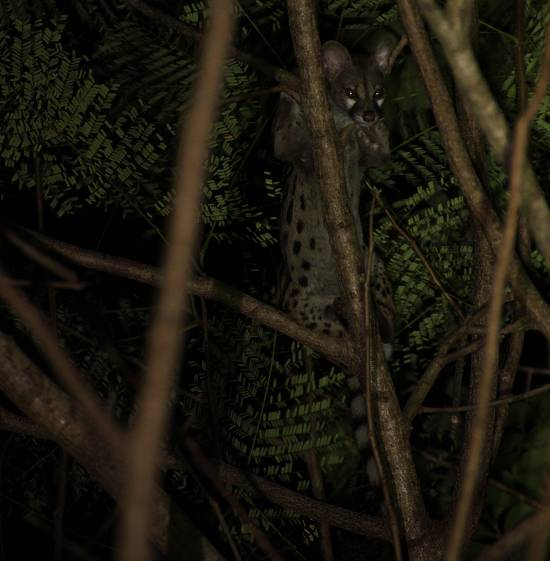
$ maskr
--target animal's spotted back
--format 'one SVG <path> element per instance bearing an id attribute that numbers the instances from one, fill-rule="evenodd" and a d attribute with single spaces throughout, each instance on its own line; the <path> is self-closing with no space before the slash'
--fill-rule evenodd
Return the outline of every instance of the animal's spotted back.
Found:
<path id="1" fill-rule="evenodd" d="M 342 336 L 346 329 L 342 306 L 342 294 L 328 232 L 325 226 L 319 191 L 312 165 L 311 145 L 300 104 L 284 92 L 280 98 L 274 125 L 274 150 L 276 157 L 293 164 L 281 217 L 281 243 L 288 283 L 283 294 L 282 305 L 296 320 L 311 329 L 333 336 Z M 383 121 L 381 109 L 384 101 L 384 76 L 389 71 L 390 49 L 386 44 L 371 56 L 361 55 L 352 57 L 345 47 L 335 41 L 329 41 L 322 46 L 322 58 L 331 110 L 341 147 L 349 204 L 366 259 L 359 209 L 360 188 L 362 176 L 367 167 L 378 165 L 389 158 L 388 130 Z M 387 344 L 393 336 L 394 308 L 390 288 L 385 276 L 382 261 L 374 256 L 372 289 L 383 340 Z M 352 393 L 352 413 L 357 422 L 356 437 L 360 447 L 364 447 L 367 439 L 364 425 L 366 410 L 358 380 L 350 377 L 348 381 Z"/>
<path id="2" fill-rule="evenodd" d="M 330 335 L 341 335 L 346 327 L 341 311 L 341 292 L 335 264 L 327 230 L 325 226 L 318 189 L 312 167 L 311 147 L 300 104 L 283 92 L 274 122 L 274 150 L 277 157 L 293 164 L 281 219 L 281 242 L 288 282 L 283 298 L 283 306 L 296 319 L 308 327 Z M 389 70 L 390 49 L 386 44 L 372 55 L 351 56 L 345 47 L 334 40 L 323 44 L 322 57 L 327 83 L 327 90 L 337 131 L 343 144 L 343 165 L 350 206 L 361 244 L 363 239 L 359 210 L 360 185 L 365 167 L 378 165 L 389 158 L 388 130 L 383 121 L 381 109 L 384 101 L 384 76 Z M 380 294 L 382 333 L 387 341 L 393 334 L 393 305 L 381 262 L 377 259 L 373 274 L 375 292 Z"/>

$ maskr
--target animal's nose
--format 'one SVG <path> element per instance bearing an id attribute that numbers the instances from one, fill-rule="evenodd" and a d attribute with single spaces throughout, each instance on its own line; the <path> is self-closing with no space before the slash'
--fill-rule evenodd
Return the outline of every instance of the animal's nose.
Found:
<path id="1" fill-rule="evenodd" d="M 377 115 L 375 111 L 371 110 L 365 110 L 363 113 L 363 117 L 364 121 L 368 123 L 372 123 L 377 120 Z"/>

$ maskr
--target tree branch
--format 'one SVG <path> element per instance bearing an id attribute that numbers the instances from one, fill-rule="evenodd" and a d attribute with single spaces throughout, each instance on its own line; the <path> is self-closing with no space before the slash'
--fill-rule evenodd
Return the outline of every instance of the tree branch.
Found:
<path id="1" fill-rule="evenodd" d="M 336 143 L 336 132 L 330 113 L 321 61 L 321 50 L 312 0 L 289 0 L 288 5 L 289 23 L 301 80 L 302 108 L 309 133 L 315 170 L 324 211 L 325 222 L 332 248 L 345 302 L 352 340 L 357 345 L 361 337 L 364 306 L 359 278 L 360 273 L 364 273 L 364 265 L 361 257 L 358 238 L 351 211 L 347 202 L 347 191 L 343 171 L 340 164 L 341 158 Z"/>
<path id="2" fill-rule="evenodd" d="M 255 321 L 272 328 L 323 354 L 332 361 L 341 365 L 348 365 L 352 359 L 348 340 L 318 334 L 302 326 L 285 313 L 217 280 L 207 277 L 197 276 L 189 281 L 188 288 L 190 294 L 223 303 Z M 131 260 L 81 248 L 28 229 L 20 229 L 42 247 L 53 251 L 79 265 L 95 271 L 103 272 L 153 286 L 157 286 L 162 276 L 157 268 Z"/>
<path id="3" fill-rule="evenodd" d="M 223 84 L 223 74 L 233 30 L 233 5 L 231 0 L 211 0 L 208 28 L 204 37 L 200 65 L 178 155 L 174 202 L 168 225 L 168 244 L 164 257 L 158 299 L 145 358 L 146 367 L 135 427 L 131 432 L 128 454 L 128 479 L 122 504 L 119 560 L 124 561 L 146 561 L 151 557 L 147 543 L 155 493 L 155 483 L 160 467 L 160 450 L 168 419 L 169 399 L 183 341 L 181 330 L 184 320 L 184 307 L 188 293 L 188 282 L 192 274 L 192 260 L 196 245 L 202 187 L 206 174 L 204 163 L 208 158 L 210 135 L 215 120 Z"/>
<path id="4" fill-rule="evenodd" d="M 34 306 L 10 281 L 4 274 L 0 271 L 0 296 L 8 305 L 12 311 L 22 322 L 29 331 L 33 340 L 51 366 L 53 372 L 66 388 L 77 400 L 86 414 L 89 424 L 96 430 L 112 445 L 114 450 L 122 451 L 122 434 L 120 430 L 112 419 L 110 414 L 99 400 L 94 390 L 64 350 L 55 333 L 39 309 Z"/>
<path id="5" fill-rule="evenodd" d="M 27 417 L 29 421 L 36 423 L 37 430 L 47 435 L 77 460 L 103 488 L 117 501 L 121 498 L 122 483 L 124 476 L 119 459 L 89 425 L 86 419 L 82 416 L 81 409 L 29 360 L 10 337 L 0 333 L 0 389 Z M 168 496 L 158 487 L 155 492 L 153 524 L 147 529 L 147 533 L 162 552 L 166 552 L 168 541 L 168 529 L 170 518 L 170 501 Z M 226 561 L 206 538 L 202 536 L 203 553 L 213 560 Z M 185 515 L 181 513 L 189 527 L 200 535 L 199 531 Z"/>
<path id="6" fill-rule="evenodd" d="M 511 135 L 504 116 L 497 104 L 478 66 L 467 36 L 462 28 L 460 22 L 449 21 L 434 0 L 417 0 L 425 18 L 438 38 L 445 52 L 457 83 L 478 121 L 495 154 L 501 163 L 506 164 L 509 153 L 509 142 Z M 521 170 L 525 193 L 523 207 L 528 215 L 528 223 L 531 233 L 547 263 L 550 263 L 550 211 L 530 164 L 526 162 L 525 168 Z"/>
<path id="7" fill-rule="evenodd" d="M 126 0 L 126 3 L 133 8 L 163 26 L 198 43 L 202 37 L 202 32 L 191 26 L 149 5 L 142 0 Z M 266 76 L 275 80 L 292 90 L 297 91 L 299 88 L 297 77 L 293 74 L 247 52 L 236 48 L 231 48 L 230 55 L 255 68 Z"/>
<path id="8" fill-rule="evenodd" d="M 465 148 L 452 102 L 430 46 L 427 35 L 414 3 L 410 0 L 398 0 L 400 15 L 408 36 L 410 45 L 418 64 L 432 102 L 434 116 L 441 134 L 452 171 L 458 179 L 460 186 L 470 210 L 482 228 L 493 248 L 498 246 L 502 237 L 502 226 L 498 217 L 489 200 L 485 194 Z M 540 295 L 526 274 L 517 256 L 511 264 L 511 273 L 516 296 L 537 323 L 540 330 L 550 339 L 550 308 Z M 424 8 L 439 21 L 445 22 L 439 9 L 434 3 L 424 4 Z M 448 26 L 444 28 L 448 33 L 452 33 Z"/>
<path id="9" fill-rule="evenodd" d="M 455 561 L 459 558 L 463 543 L 473 500 L 479 480 L 482 455 L 490 410 L 489 405 L 496 369 L 498 365 L 498 334 L 506 280 L 509 275 L 509 266 L 512 259 L 517 228 L 518 216 L 521 200 L 521 184 L 525 165 L 529 131 L 533 120 L 550 82 L 550 40 L 546 46 L 543 60 L 541 76 L 536 86 L 534 94 L 527 108 L 520 116 L 516 124 L 510 168 L 510 193 L 503 239 L 499 249 L 493 280 L 493 288 L 487 324 L 487 335 L 483 358 L 483 370 L 479 386 L 477 407 L 474 413 L 467 451 L 467 457 L 461 491 L 454 515 L 454 520 L 447 551 L 447 561 Z"/>

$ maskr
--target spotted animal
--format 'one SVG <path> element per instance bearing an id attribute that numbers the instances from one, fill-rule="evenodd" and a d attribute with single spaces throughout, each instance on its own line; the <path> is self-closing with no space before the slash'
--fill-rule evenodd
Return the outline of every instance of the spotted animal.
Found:
<path id="1" fill-rule="evenodd" d="M 286 93 L 281 93 L 273 126 L 275 157 L 292 164 L 282 211 L 280 237 L 287 283 L 282 295 L 282 306 L 295 319 L 308 328 L 332 336 L 342 336 L 346 330 L 346 323 L 342 311 L 342 292 L 328 233 L 325 225 L 319 191 L 313 168 L 310 141 L 300 104 Z M 335 41 L 327 41 L 322 47 L 322 60 L 331 110 L 337 132 L 342 145 L 343 168 L 350 208 L 366 260 L 367 256 L 359 213 L 359 202 L 362 176 L 367 167 L 380 165 L 389 158 L 389 134 L 381 113 L 384 97 L 384 78 L 390 70 L 390 47 L 383 43 L 374 54 L 352 56 L 344 46 Z M 395 312 L 391 289 L 385 275 L 383 262 L 375 255 L 372 267 L 372 292 L 383 341 L 388 352 L 393 337 Z M 359 380 L 351 375 L 347 380 L 351 391 L 351 410 L 355 425 L 355 436 L 358 446 L 363 450 L 367 445 L 366 408 Z"/>

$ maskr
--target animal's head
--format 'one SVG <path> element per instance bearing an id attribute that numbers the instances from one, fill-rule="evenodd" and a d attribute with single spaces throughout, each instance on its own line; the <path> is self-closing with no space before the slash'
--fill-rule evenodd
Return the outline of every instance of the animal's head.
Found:
<path id="1" fill-rule="evenodd" d="M 329 95 L 332 105 L 336 127 L 339 131 L 353 124 L 357 125 L 356 130 L 360 160 L 363 165 L 370 166 L 378 165 L 389 159 L 389 132 L 383 121 L 382 108 L 385 96 L 384 81 L 390 69 L 391 46 L 387 43 L 381 43 L 374 52 L 368 55 L 350 55 L 349 51 L 337 41 L 327 41 L 322 48 L 322 59 Z"/>

